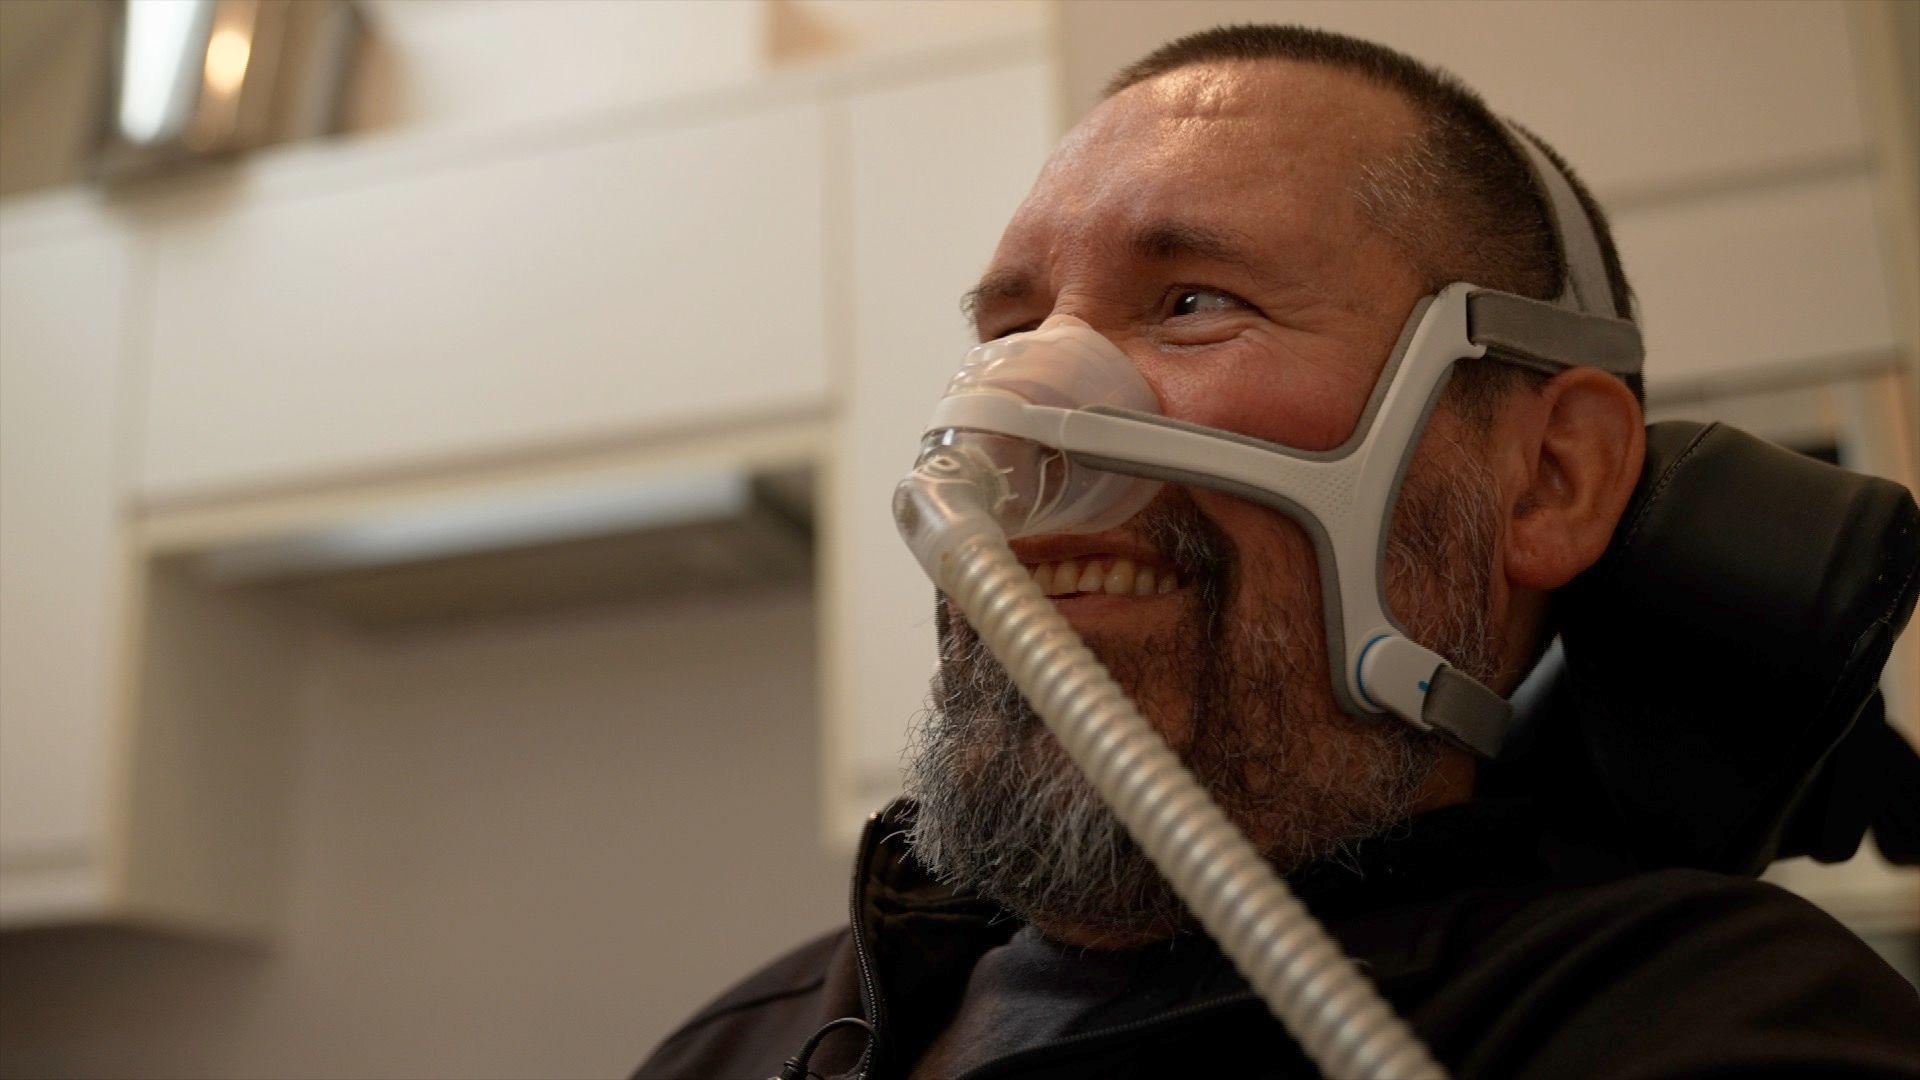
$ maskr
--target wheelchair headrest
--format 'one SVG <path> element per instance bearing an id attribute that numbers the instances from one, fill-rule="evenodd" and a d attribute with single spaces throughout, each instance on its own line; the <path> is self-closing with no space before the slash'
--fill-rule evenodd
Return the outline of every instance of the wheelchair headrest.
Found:
<path id="1" fill-rule="evenodd" d="M 1913 612 L 1920 581 L 1920 511 L 1904 487 L 1812 460 L 1725 426 L 1673 421 L 1650 426 L 1644 474 L 1603 559 L 1556 596 L 1554 612 L 1566 659 L 1522 762 L 1505 765 L 1583 834 L 1607 843 L 1642 866 L 1693 866 L 1749 874 L 1798 847 L 1825 858 L 1845 858 L 1897 787 L 1920 774 L 1920 761 L 1880 719 L 1876 686 L 1894 640 Z M 1856 784 L 1846 793 L 1827 776 L 1844 762 Z M 1862 765 L 1860 749 L 1891 760 Z"/>

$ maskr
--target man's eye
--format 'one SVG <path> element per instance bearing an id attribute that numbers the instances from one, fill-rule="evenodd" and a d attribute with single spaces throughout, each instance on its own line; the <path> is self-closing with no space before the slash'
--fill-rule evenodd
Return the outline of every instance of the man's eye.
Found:
<path id="1" fill-rule="evenodd" d="M 1245 309 L 1248 305 L 1233 295 L 1218 290 L 1201 288 L 1180 288 L 1172 293 L 1171 316 L 1176 317 L 1233 311 Z"/>

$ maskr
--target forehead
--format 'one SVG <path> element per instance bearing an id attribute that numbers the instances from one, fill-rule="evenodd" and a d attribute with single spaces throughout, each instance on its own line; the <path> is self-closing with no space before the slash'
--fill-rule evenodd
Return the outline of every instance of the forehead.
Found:
<path id="1" fill-rule="evenodd" d="M 1393 151 L 1417 129 L 1414 110 L 1399 94 L 1348 72 L 1296 62 L 1266 60 L 1192 65 L 1137 84 L 1097 106 L 1059 145 L 1003 237 L 996 264 L 1063 256 L 1078 241 L 1125 235 L 1170 216 L 1306 254 L 1305 248 L 1334 246 L 1366 225 L 1354 190 L 1363 165 Z"/>

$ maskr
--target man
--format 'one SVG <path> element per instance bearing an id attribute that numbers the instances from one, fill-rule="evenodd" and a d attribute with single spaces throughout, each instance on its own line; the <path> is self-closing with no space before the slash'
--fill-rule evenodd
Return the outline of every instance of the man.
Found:
<path id="1" fill-rule="evenodd" d="M 1471 755 L 1396 722 L 1355 719 L 1339 710 L 1330 684 L 1314 550 L 1300 527 L 1276 512 L 1218 493 L 1169 487 L 1156 505 L 1109 534 L 1018 540 L 1014 549 L 1149 719 L 1449 1068 L 1462 1076 L 1688 1076 L 1784 1068 L 1920 1076 L 1920 1008 L 1911 989 L 1827 916 L 1754 881 L 1687 871 L 1639 875 L 1571 850 L 1524 804 L 1478 797 Z M 1007 229 L 969 308 L 983 340 L 1033 328 L 1055 313 L 1081 318 L 1129 354 L 1171 417 L 1308 450 L 1335 448 L 1353 431 L 1403 323 L 1418 299 L 1455 280 L 1546 299 L 1559 293 L 1566 260 L 1527 163 L 1476 97 L 1404 56 L 1363 42 L 1295 28 L 1239 26 L 1175 41 L 1128 69 L 1058 148 Z M 719 999 L 664 1042 L 640 1077 L 749 1077 L 776 1073 L 886 1077 L 1297 1076 L 1314 1071 L 1089 788 L 967 624 L 940 602 L 941 671 L 910 769 L 909 798 L 870 824 L 855 877 L 852 927 L 797 950 Z M 1636 485 L 1645 446 L 1637 386 L 1589 366 L 1544 376 L 1471 361 L 1452 380 L 1409 468 L 1387 544 L 1387 597 L 1411 635 L 1487 686 L 1509 694 L 1545 646 L 1549 596 L 1600 558 Z M 1608 275 L 1625 318 L 1628 287 L 1600 222 Z"/>

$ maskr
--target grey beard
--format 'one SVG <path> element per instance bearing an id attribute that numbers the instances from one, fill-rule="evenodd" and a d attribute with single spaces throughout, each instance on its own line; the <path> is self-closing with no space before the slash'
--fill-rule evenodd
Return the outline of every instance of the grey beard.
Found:
<path id="1" fill-rule="evenodd" d="M 1283 873 L 1314 859 L 1346 857 L 1356 842 L 1404 820 L 1439 756 L 1435 741 L 1396 720 L 1353 719 L 1334 707 L 1318 605 L 1274 602 L 1236 622 L 1226 616 L 1244 573 L 1232 545 L 1183 492 L 1172 491 L 1143 518 L 1144 538 L 1173 561 L 1197 595 L 1176 632 L 1145 643 L 1088 642 L 1122 686 L 1137 699 L 1143 686 L 1186 685 L 1192 705 L 1190 735 L 1176 749 L 1230 817 Z M 1185 907 L 1037 716 L 997 661 L 962 618 L 947 621 L 939 604 L 941 664 L 928 713 L 916 727 L 908 756 L 907 793 L 917 806 L 908 837 L 917 857 L 944 882 L 973 891 L 1024 919 L 1122 937 L 1165 934 L 1186 923 Z M 1386 551 L 1389 591 L 1409 632 L 1475 678 L 1492 679 L 1499 649 L 1488 633 L 1488 588 L 1497 519 L 1492 475 L 1471 453 L 1462 454 L 1472 465 L 1408 477 Z"/>

